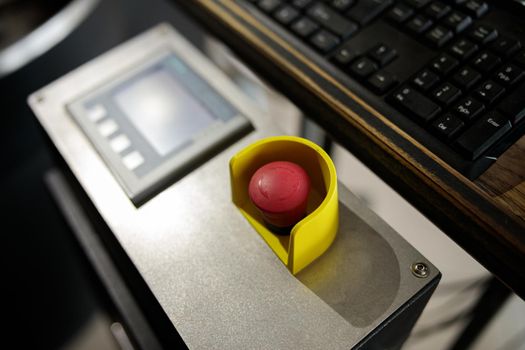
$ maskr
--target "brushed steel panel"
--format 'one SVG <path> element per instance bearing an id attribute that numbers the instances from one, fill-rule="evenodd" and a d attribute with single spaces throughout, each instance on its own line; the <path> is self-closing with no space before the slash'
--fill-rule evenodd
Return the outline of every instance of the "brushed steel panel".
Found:
<path id="1" fill-rule="evenodd" d="M 341 207 L 340 230 L 337 240 L 325 255 L 294 278 L 231 202 L 228 163 L 231 156 L 254 140 L 281 133 L 227 78 L 166 25 L 160 25 L 72 72 L 33 94 L 28 100 L 39 120 L 59 151 L 188 346 L 197 349 L 255 348 L 262 349 L 347 349 L 353 346 L 440 273 L 437 269 L 347 190 L 339 185 Z M 139 208 L 134 206 L 85 136 L 66 112 L 64 106 L 73 99 L 93 89 L 101 82 L 132 66 L 143 54 L 167 44 L 201 71 L 252 121 L 256 130 L 172 185 Z M 415 261 L 423 261 L 430 266 L 430 278 L 420 279 L 411 274 L 410 265 Z"/>

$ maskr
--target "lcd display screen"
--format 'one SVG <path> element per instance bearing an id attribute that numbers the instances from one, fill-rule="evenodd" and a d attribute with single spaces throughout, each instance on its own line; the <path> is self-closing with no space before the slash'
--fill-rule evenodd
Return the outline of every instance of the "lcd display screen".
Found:
<path id="1" fill-rule="evenodd" d="M 181 86 L 170 72 L 161 66 L 157 69 L 151 70 L 146 74 L 137 77 L 115 91 L 113 97 L 117 105 L 136 128 L 151 145 L 159 155 L 163 156 L 175 150 L 182 148 L 192 141 L 198 133 L 204 131 L 215 121 L 216 117 L 212 114 L 197 100 Z"/>

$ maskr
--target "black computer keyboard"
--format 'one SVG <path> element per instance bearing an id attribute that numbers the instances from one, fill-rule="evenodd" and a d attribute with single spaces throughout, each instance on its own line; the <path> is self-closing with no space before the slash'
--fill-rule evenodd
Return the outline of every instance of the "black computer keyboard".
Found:
<path id="1" fill-rule="evenodd" d="M 423 144 L 438 144 L 446 151 L 440 151 L 444 158 L 463 159 L 466 166 L 456 168 L 471 178 L 476 178 L 491 164 L 481 158 L 494 160 L 524 133 L 525 115 L 525 42 L 525 23 L 505 9 L 494 10 L 496 3 L 479 0 L 445 0 L 441 1 L 421 0 L 245 0 L 265 14 L 329 61 L 375 96 L 376 101 L 369 101 L 375 107 L 381 107 L 385 116 L 393 115 L 389 109 L 409 118 L 424 132 L 417 131 L 418 139 Z"/>

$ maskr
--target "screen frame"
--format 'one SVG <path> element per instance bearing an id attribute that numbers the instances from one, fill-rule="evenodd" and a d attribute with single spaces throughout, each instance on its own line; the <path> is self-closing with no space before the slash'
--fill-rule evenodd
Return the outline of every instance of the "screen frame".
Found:
<path id="1" fill-rule="evenodd" d="M 156 195 L 167 186 L 176 181 L 219 152 L 254 129 L 251 123 L 228 99 L 206 76 L 206 67 L 199 64 L 200 60 L 192 59 L 192 52 L 185 52 L 186 57 L 169 45 L 165 45 L 159 49 L 139 58 L 131 65 L 121 68 L 119 72 L 103 82 L 89 92 L 66 104 L 66 109 L 71 117 L 82 130 L 122 187 L 133 204 L 138 207 Z M 237 114 L 224 122 L 217 122 L 212 124 L 201 133 L 191 144 L 184 148 L 182 152 L 171 152 L 163 157 L 153 166 L 146 168 L 145 173 L 139 176 L 136 172 L 127 168 L 122 161 L 122 157 L 113 151 L 107 138 L 100 134 L 95 123 L 90 121 L 86 113 L 85 103 L 104 93 L 108 92 L 161 61 L 170 55 L 174 55 L 207 84 L 212 89 L 236 110 Z M 146 138 L 142 137 L 142 145 L 139 151 L 146 150 Z M 137 139 L 138 130 L 133 138 Z M 150 155 L 153 148 L 150 144 Z"/>

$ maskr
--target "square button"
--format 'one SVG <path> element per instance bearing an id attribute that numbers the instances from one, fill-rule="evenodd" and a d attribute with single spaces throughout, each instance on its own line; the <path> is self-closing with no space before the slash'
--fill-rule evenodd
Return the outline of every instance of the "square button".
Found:
<path id="1" fill-rule="evenodd" d="M 88 117 L 91 121 L 96 123 L 107 115 L 107 112 L 103 105 L 98 104 L 88 109 L 87 112 Z"/>
<path id="2" fill-rule="evenodd" d="M 129 170 L 133 170 L 137 168 L 139 166 L 144 163 L 144 159 L 142 155 L 137 151 L 133 151 L 122 158 L 124 164 Z"/>
<path id="3" fill-rule="evenodd" d="M 102 122 L 98 125 L 98 129 L 101 135 L 105 137 L 107 137 L 117 131 L 118 127 L 117 123 L 112 119 L 107 119 Z"/>
<path id="4" fill-rule="evenodd" d="M 120 153 L 126 149 L 131 145 L 131 142 L 127 136 L 123 134 L 121 134 L 110 140 L 110 145 L 114 152 L 119 153 Z"/>

